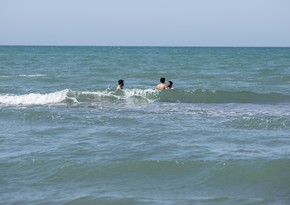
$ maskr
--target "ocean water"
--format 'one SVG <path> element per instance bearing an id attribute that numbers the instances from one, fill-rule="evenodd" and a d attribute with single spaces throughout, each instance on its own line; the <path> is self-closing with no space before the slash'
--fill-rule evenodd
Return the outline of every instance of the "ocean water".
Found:
<path id="1" fill-rule="evenodd" d="M 0 46 L 0 204 L 63 204 L 67 205 L 102 204 L 106 205 L 119 204 L 171 204 L 286 205 L 290 204 L 290 48 L 246 48 L 114 47 L 50 47 Z M 155 91 L 155 87 L 161 76 L 173 81 L 174 90 Z M 117 82 L 120 78 L 125 80 L 125 90 L 116 90 Z"/>

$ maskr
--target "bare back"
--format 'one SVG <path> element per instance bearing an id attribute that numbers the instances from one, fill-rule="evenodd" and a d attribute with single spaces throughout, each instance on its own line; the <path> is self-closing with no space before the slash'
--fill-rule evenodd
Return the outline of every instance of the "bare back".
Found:
<path id="1" fill-rule="evenodd" d="M 166 89 L 166 85 L 162 83 L 161 83 L 157 85 L 156 88 L 158 90 L 162 90 Z"/>

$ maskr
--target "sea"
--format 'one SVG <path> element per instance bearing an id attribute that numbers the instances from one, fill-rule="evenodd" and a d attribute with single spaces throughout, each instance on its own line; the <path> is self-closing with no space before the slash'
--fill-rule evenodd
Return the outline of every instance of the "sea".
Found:
<path id="1" fill-rule="evenodd" d="M 206 205 L 218 204 L 227 205 L 290 205 L 290 48 L 242 47 L 114 47 L 50 46 L 0 46 L 0 205 L 48 205 L 52 204 L 71 205 Z M 161 77 L 173 81 L 174 90 L 165 90 L 159 91 L 155 89 Z M 116 90 L 118 79 L 124 79 L 124 90 Z"/>

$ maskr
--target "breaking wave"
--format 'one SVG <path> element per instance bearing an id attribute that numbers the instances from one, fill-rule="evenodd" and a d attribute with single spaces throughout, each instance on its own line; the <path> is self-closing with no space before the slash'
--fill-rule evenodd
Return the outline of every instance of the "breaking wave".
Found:
<path id="1" fill-rule="evenodd" d="M 132 103 L 150 103 L 155 102 L 178 103 L 242 103 L 263 104 L 286 103 L 290 103 L 290 96 L 278 93 L 258 93 L 246 91 L 240 91 L 236 92 L 232 91 L 214 91 L 201 89 L 191 90 L 169 90 L 159 91 L 152 89 L 133 89 L 115 90 L 109 89 L 102 91 L 96 91 L 92 92 L 86 91 L 73 91 L 69 89 L 65 89 L 60 91 L 44 94 L 36 93 L 32 93 L 20 95 L 12 94 L 0 94 L 0 104 L 9 105 L 42 105 L 51 104 L 96 103 L 102 103 L 100 102 L 109 103 L 119 102 Z"/>
<path id="2" fill-rule="evenodd" d="M 21 95 L 8 94 L 4 95 L 0 95 L 0 104 L 11 105 L 38 105 L 55 104 L 63 102 L 66 98 L 67 95 L 69 91 L 68 89 L 64 90 L 51 93 L 46 94 L 34 93 L 27 94 Z"/>

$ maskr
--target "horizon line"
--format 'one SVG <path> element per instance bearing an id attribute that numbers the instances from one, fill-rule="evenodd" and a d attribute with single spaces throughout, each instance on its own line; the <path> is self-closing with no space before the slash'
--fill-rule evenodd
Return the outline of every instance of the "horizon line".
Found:
<path id="1" fill-rule="evenodd" d="M 255 45 L 257 46 L 249 45 L 243 46 L 239 45 L 235 46 L 219 45 L 191 45 L 187 46 L 183 45 L 60 45 L 62 44 L 56 45 L 49 45 L 42 44 L 38 45 L 30 44 L 0 44 L 1 47 L 6 47 L 4 46 L 11 47 L 57 47 L 142 47 L 146 48 L 146 47 L 150 48 L 154 47 L 167 48 L 290 48 L 290 46 L 267 46 Z"/>

